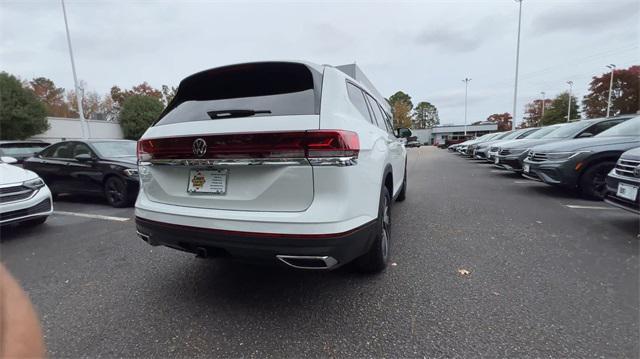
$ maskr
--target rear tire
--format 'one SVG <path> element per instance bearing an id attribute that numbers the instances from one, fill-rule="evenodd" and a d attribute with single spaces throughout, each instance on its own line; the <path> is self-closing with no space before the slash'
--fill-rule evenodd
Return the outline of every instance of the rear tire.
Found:
<path id="1" fill-rule="evenodd" d="M 388 262 L 390 245 L 391 213 L 391 197 L 387 188 L 383 186 L 380 196 L 379 212 L 377 221 L 375 238 L 368 252 L 356 260 L 355 265 L 358 270 L 365 273 L 378 273 L 382 271 L 386 268 Z"/>
<path id="2" fill-rule="evenodd" d="M 127 207 L 131 203 L 128 193 L 127 184 L 123 180 L 118 177 L 112 176 L 107 179 L 104 186 L 104 193 L 107 200 L 109 204 L 113 207 L 118 208 Z"/>
<path id="3" fill-rule="evenodd" d="M 580 179 L 578 189 L 582 196 L 588 199 L 597 200 L 603 200 L 606 193 L 606 185 L 605 180 L 608 174 L 615 166 L 615 162 L 609 161 L 605 161 L 589 166 Z"/>

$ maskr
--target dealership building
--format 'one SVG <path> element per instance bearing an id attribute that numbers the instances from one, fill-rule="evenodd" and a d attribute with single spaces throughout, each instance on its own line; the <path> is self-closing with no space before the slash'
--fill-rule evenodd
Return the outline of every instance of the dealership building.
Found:
<path id="1" fill-rule="evenodd" d="M 447 139 L 454 139 L 465 135 L 465 126 L 467 135 L 475 137 L 490 133 L 497 131 L 497 124 L 493 122 L 483 122 L 478 124 L 463 126 L 465 125 L 441 125 L 426 129 L 416 129 L 412 130 L 414 136 L 416 136 L 418 141 L 425 144 L 437 145 L 438 144 L 444 144 Z"/>

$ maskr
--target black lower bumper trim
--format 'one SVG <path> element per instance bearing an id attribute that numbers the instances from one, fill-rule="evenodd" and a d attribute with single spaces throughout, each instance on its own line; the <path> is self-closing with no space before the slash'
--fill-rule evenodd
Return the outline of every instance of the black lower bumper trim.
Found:
<path id="1" fill-rule="evenodd" d="M 348 232 L 323 235 L 283 235 L 259 233 L 250 233 L 220 230 L 178 225 L 149 220 L 136 216 L 136 227 L 141 238 L 151 245 L 161 245 L 187 252 L 214 257 L 229 257 L 261 262 L 282 263 L 276 259 L 276 255 L 309 256 L 327 256 L 335 258 L 338 262 L 335 268 L 347 263 L 367 252 L 375 236 L 377 225 L 375 220 Z"/>

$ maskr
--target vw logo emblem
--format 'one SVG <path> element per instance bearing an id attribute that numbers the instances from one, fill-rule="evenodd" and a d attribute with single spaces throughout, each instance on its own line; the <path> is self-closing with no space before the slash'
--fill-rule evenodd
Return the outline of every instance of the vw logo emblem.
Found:
<path id="1" fill-rule="evenodd" d="M 193 154 L 197 156 L 198 157 L 202 157 L 207 151 L 207 144 L 205 140 L 201 138 L 197 138 L 199 139 L 194 140 L 192 147 Z"/>
<path id="2" fill-rule="evenodd" d="M 634 168 L 634 176 L 636 177 L 640 177 L 640 165 L 639 165 Z"/>

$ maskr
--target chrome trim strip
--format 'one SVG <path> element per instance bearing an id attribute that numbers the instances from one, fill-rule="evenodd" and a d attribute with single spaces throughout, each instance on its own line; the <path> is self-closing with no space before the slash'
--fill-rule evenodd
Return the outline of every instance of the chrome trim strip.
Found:
<path id="1" fill-rule="evenodd" d="M 257 165 L 276 166 L 337 166 L 341 167 L 348 166 L 352 166 L 357 164 L 357 157 L 323 157 L 321 158 L 281 158 L 259 159 L 156 159 L 148 161 L 140 161 L 138 165 L 145 166 L 235 166 L 253 166 Z"/>
<path id="2" fill-rule="evenodd" d="M 148 161 L 140 161 L 138 165 L 147 166 L 165 165 L 168 166 L 246 166 L 259 165 L 282 166 L 299 166 L 310 165 L 306 158 L 274 158 L 272 159 L 156 159 Z"/>
<path id="3" fill-rule="evenodd" d="M 339 262 L 335 258 L 328 256 L 305 256 L 283 255 L 276 255 L 276 258 L 289 266 L 294 268 L 301 269 L 322 270 L 329 269 L 337 264 Z M 300 266 L 294 265 L 288 262 L 287 259 L 305 259 L 318 260 L 322 261 L 325 265 L 325 267 L 310 267 Z"/>
<path id="4" fill-rule="evenodd" d="M 25 190 L 13 192 L 9 192 L 2 194 L 0 194 L 0 198 L 9 196 L 13 196 L 22 194 L 30 192 L 36 190 L 31 189 L 27 189 Z"/>

